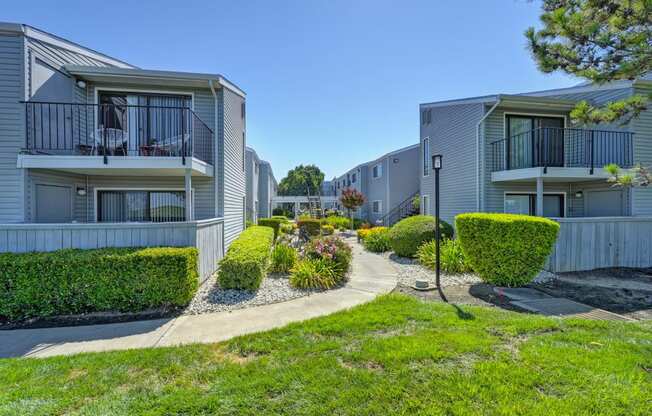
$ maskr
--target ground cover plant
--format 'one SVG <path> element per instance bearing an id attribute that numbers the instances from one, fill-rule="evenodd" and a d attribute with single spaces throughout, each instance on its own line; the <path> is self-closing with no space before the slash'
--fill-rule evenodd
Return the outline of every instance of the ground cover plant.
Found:
<path id="1" fill-rule="evenodd" d="M 652 326 L 647 324 L 548 318 L 487 308 L 428 303 L 400 295 L 389 295 L 353 309 L 267 332 L 240 337 L 225 343 L 99 353 L 41 359 L 0 359 L 0 414 L 38 416 L 56 414 L 100 415 L 207 415 L 309 415 L 326 414 L 349 415 L 479 415 L 649 415 L 652 407 Z"/>
<path id="2" fill-rule="evenodd" d="M 290 283 L 293 287 L 302 288 L 316 288 L 329 289 L 341 283 L 344 279 L 349 269 L 352 258 L 352 252 L 350 246 L 338 237 L 331 236 L 312 239 L 304 245 L 301 259 L 297 261 L 290 274 Z"/>

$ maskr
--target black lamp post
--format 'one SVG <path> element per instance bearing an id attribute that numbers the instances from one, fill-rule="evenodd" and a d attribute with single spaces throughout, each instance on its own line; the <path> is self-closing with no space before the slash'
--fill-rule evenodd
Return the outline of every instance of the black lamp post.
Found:
<path id="1" fill-rule="evenodd" d="M 439 209 L 440 205 L 439 186 L 439 172 L 442 167 L 442 154 L 437 154 L 432 156 L 432 168 L 435 172 L 435 202 L 436 236 L 435 234 L 436 240 L 436 285 L 440 296 L 444 302 L 448 302 L 441 288 L 440 279 L 440 245 L 441 241 L 440 222 L 440 213 Z"/>

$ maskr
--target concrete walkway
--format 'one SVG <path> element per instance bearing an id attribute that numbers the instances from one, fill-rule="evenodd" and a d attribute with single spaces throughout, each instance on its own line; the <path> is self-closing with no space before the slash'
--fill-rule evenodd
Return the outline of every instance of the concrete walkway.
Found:
<path id="1" fill-rule="evenodd" d="M 330 314 L 370 301 L 380 294 L 390 292 L 396 285 L 396 273 L 389 261 L 364 251 L 353 239 L 349 239 L 354 251 L 354 258 L 350 278 L 345 287 L 284 302 L 233 311 L 198 315 L 186 315 L 175 318 L 100 325 L 54 328 L 0 331 L 0 357 L 41 357 L 89 352 L 180 345 L 192 343 L 207 343 L 223 341 L 236 336 L 282 327 L 290 323 Z"/>

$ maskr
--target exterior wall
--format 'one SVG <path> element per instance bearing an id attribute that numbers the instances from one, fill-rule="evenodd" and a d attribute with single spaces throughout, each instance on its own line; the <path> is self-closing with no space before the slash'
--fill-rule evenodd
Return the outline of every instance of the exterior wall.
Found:
<path id="1" fill-rule="evenodd" d="M 367 193 L 365 194 L 366 202 L 367 215 L 364 217 L 372 223 L 374 223 L 385 215 L 388 211 L 390 209 L 388 199 L 389 192 L 388 187 L 389 182 L 388 159 L 386 157 L 367 163 L 368 177 Z M 373 175 L 373 170 L 375 166 L 380 166 L 382 173 L 380 177 L 374 178 Z M 374 201 L 380 201 L 381 208 L 379 213 L 373 213 L 373 205 Z"/>
<path id="2" fill-rule="evenodd" d="M 24 146 L 24 107 L 18 102 L 25 99 L 25 54 L 24 39 L 22 35 L 0 32 L 0 175 L 2 179 L 2 191 L 0 195 L 0 223 L 9 223 L 22 222 L 24 218 L 23 206 L 24 190 L 24 172 L 16 167 L 18 153 Z"/>
<path id="3" fill-rule="evenodd" d="M 652 166 L 652 108 L 649 108 L 641 114 L 639 118 L 632 121 L 631 127 L 634 132 L 634 161 L 648 168 Z M 632 215 L 637 216 L 647 216 L 652 215 L 652 189 L 648 187 L 634 189 L 632 193 Z M 635 90 L 635 94 L 648 94 L 652 93 L 652 87 L 644 88 L 640 87 Z"/>
<path id="4" fill-rule="evenodd" d="M 277 185 L 276 180 L 273 174 L 272 168 L 269 162 L 261 161 L 259 167 L 258 186 L 259 218 L 267 218 L 272 216 L 272 199 L 277 196 Z"/>
<path id="5" fill-rule="evenodd" d="M 217 136 L 218 144 L 217 178 L 218 190 L 217 195 L 223 195 L 223 198 L 218 198 L 218 216 L 224 216 L 224 235 L 225 241 L 224 246 L 225 250 L 245 227 L 244 215 L 245 211 L 246 182 L 245 177 L 245 120 L 241 110 L 244 99 L 235 93 L 225 88 L 219 88 L 218 93 L 218 118 L 217 122 L 218 128 Z"/>
<path id="6" fill-rule="evenodd" d="M 258 193 L 259 189 L 259 173 L 260 161 L 254 150 L 248 148 L 246 152 L 246 193 L 247 215 L 247 219 L 255 222 L 258 217 L 258 210 L 255 208 L 259 207 Z"/>
<path id="7" fill-rule="evenodd" d="M 434 214 L 434 172 L 430 169 L 431 157 L 435 154 L 443 154 L 443 167 L 440 173 L 440 193 L 441 197 L 440 210 L 442 219 L 453 224 L 455 215 L 460 213 L 477 211 L 476 186 L 477 182 L 476 141 L 476 125 L 484 113 L 483 103 L 472 103 L 430 108 L 432 116 L 430 124 L 421 124 L 420 133 L 421 143 L 418 167 L 420 180 L 420 194 L 429 196 L 429 204 L 428 211 Z M 430 153 L 428 157 L 428 176 L 423 176 L 423 140 L 427 136 L 430 141 Z"/>
<path id="8" fill-rule="evenodd" d="M 388 197 L 387 212 L 400 204 L 412 195 L 419 191 L 420 173 L 420 147 L 418 146 L 411 149 L 392 155 L 388 159 L 388 178 L 389 182 L 388 187 L 389 193 Z M 398 159 L 397 163 L 394 159 Z"/>

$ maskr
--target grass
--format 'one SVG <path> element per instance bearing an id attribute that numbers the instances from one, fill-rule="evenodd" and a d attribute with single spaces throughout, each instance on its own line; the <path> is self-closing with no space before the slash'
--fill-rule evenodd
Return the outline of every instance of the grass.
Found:
<path id="1" fill-rule="evenodd" d="M 263 333 L 241 337 L 225 343 L 35 359 L 0 360 L 0 415 L 28 414 L 32 415 L 59 414 L 90 415 L 119 414 L 139 415 L 198 414 L 262 415 L 343 414 L 368 415 L 391 414 L 453 414 L 457 415 L 502 414 L 553 415 L 568 414 L 642 415 L 652 413 L 652 328 L 650 324 L 551 319 L 477 307 L 462 307 L 421 301 L 401 295 L 388 295 L 352 310 Z"/>

